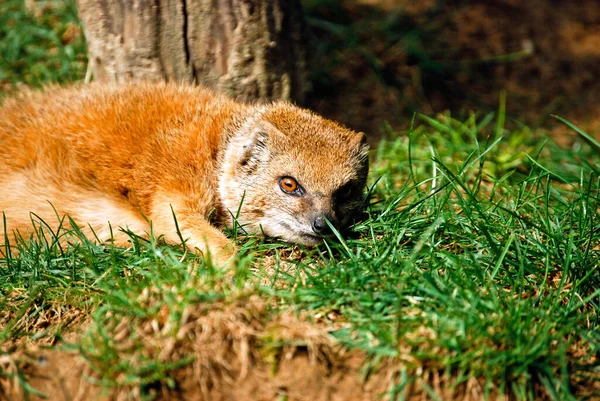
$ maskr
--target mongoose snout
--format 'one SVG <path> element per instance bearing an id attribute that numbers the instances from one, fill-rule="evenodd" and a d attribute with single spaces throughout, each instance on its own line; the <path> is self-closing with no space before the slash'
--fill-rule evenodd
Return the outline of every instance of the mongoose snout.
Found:
<path id="1" fill-rule="evenodd" d="M 326 220 L 326 216 L 324 215 L 319 215 L 313 219 L 312 226 L 313 231 L 317 234 L 321 235 L 325 234 L 328 227 Z"/>

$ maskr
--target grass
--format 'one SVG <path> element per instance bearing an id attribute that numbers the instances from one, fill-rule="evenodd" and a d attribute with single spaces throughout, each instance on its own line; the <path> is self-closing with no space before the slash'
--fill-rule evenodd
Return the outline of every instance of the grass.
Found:
<path id="1" fill-rule="evenodd" d="M 22 242 L 19 257 L 3 258 L 0 277 L 5 323 L 1 338 L 6 342 L 22 336 L 57 336 L 64 330 L 64 317 L 57 317 L 41 332 L 35 321 L 60 312 L 66 317 L 74 310 L 90 316 L 91 323 L 74 345 L 89 362 L 102 385 L 146 389 L 157 383 L 173 388 L 177 370 L 199 359 L 211 361 L 212 355 L 193 352 L 200 335 L 198 322 L 219 311 L 241 325 L 259 325 L 250 342 L 258 352 L 275 353 L 290 341 L 267 328 L 288 311 L 327 328 L 335 340 L 351 349 L 365 350 L 371 359 L 370 369 L 377 369 L 382 360 L 391 360 L 407 374 L 395 376 L 391 391 L 398 394 L 422 372 L 439 371 L 451 375 L 459 384 L 474 376 L 490 386 L 487 390 L 511 393 L 518 399 L 580 399 L 591 380 L 599 380 L 596 356 L 600 349 L 598 304 L 600 300 L 599 177 L 600 157 L 587 146 L 576 152 L 559 148 L 550 142 L 515 146 L 509 138 L 495 137 L 481 141 L 490 126 L 496 132 L 491 117 L 460 122 L 445 116 L 433 120 L 425 116 L 408 137 L 384 141 L 374 153 L 368 218 L 355 226 L 356 238 L 337 238 L 292 258 L 288 245 L 251 238 L 237 238 L 241 246 L 240 261 L 232 271 L 220 271 L 205 265 L 203 259 L 176 248 L 132 236 L 133 249 L 120 249 L 95 245 L 76 233 L 78 245 L 62 250 L 57 243 Z M 518 138 L 533 138 L 525 128 L 509 135 Z M 241 318 L 229 309 L 251 316 Z"/>
<path id="2" fill-rule="evenodd" d="M 520 400 L 549 399 L 560 400 L 597 399 L 600 376 L 599 354 L 600 252 L 600 157 L 594 143 L 563 150 L 540 133 L 521 126 L 506 128 L 502 106 L 499 112 L 457 120 L 448 115 L 416 117 L 413 128 L 407 133 L 392 132 L 372 151 L 367 217 L 355 226 L 352 237 L 339 236 L 314 249 L 294 248 L 276 241 L 237 236 L 239 259 L 229 271 L 216 270 L 200 257 L 163 244 L 160 239 L 145 240 L 132 233 L 130 249 L 101 246 L 88 241 L 77 229 L 41 235 L 48 229 L 38 223 L 38 238 L 24 238 L 18 245 L 18 256 L 5 251 L 0 263 L 0 395 L 14 378 L 31 393 L 26 363 L 14 356 L 26 342 L 73 351 L 87 360 L 93 382 L 135 399 L 148 399 L 180 389 L 185 369 L 192 369 L 201 385 L 209 386 L 215 375 L 234 379 L 258 364 L 268 364 L 274 373 L 288 349 L 304 348 L 317 359 L 331 359 L 337 346 L 364 352 L 364 379 L 388 368 L 387 393 L 394 399 L 408 399 L 410 386 L 417 386 L 432 399 L 440 398 L 430 377 L 439 373 L 450 387 L 459 388 L 476 379 L 486 400 L 503 393 Z M 39 37 L 54 37 L 45 44 L 58 49 L 57 59 L 25 56 L 24 62 L 0 67 L 2 81 L 37 85 L 47 80 L 66 81 L 82 77 L 82 47 L 73 58 L 56 42 L 65 21 L 74 21 L 72 4 L 61 10 L 56 2 L 40 18 L 27 15 L 17 1 L 3 2 L 1 16 L 46 31 Z M 0 23 L 0 48 L 10 46 L 10 31 Z M 28 45 L 13 45 L 15 54 L 26 54 Z M 56 10 L 65 20 L 46 23 Z M 71 247 L 60 246 L 59 237 L 68 237 Z M 34 39 L 18 39 L 33 46 Z M 239 369 L 226 361 L 238 360 Z M 55 66 L 67 65 L 63 74 Z"/>
<path id="3" fill-rule="evenodd" d="M 5 0 L 0 3 L 0 93 L 14 90 L 16 84 L 25 84 L 31 86 L 38 86 L 52 82 L 70 82 L 84 78 L 87 61 L 85 41 L 78 21 L 75 0 L 32 1 L 30 9 L 26 9 L 23 0 Z"/>

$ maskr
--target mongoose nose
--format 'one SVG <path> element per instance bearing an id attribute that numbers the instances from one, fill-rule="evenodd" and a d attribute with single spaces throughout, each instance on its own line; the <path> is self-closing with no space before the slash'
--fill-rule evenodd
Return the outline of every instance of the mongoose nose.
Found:
<path id="1" fill-rule="evenodd" d="M 313 220 L 312 224 L 312 228 L 315 233 L 319 234 L 323 234 L 328 228 L 327 222 L 325 220 L 324 216 L 318 216 Z"/>

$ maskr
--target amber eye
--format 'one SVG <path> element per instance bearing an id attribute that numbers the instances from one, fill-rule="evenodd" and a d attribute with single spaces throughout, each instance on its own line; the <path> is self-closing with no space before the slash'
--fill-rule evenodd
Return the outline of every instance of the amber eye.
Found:
<path id="1" fill-rule="evenodd" d="M 299 190 L 299 186 L 297 182 L 294 178 L 290 177 L 284 177 L 282 178 L 281 178 L 279 183 L 280 187 L 284 192 L 289 193 L 293 193 Z"/>

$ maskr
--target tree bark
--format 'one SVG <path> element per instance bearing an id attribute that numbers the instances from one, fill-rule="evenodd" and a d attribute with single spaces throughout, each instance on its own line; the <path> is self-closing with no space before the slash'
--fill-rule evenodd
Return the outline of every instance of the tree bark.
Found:
<path id="1" fill-rule="evenodd" d="M 202 84 L 240 100 L 292 100 L 303 104 L 306 86 L 303 15 L 299 0 L 78 0 L 78 6 L 88 45 L 89 63 L 87 79 L 117 83 L 132 80 L 162 80 Z"/>

